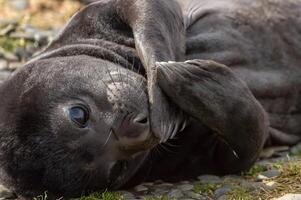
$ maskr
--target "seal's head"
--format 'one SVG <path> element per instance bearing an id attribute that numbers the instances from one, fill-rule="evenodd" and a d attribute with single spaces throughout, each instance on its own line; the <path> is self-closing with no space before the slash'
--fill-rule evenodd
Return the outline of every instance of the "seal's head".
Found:
<path id="1" fill-rule="evenodd" d="M 29 191 L 33 188 L 39 191 L 47 190 L 55 193 L 67 195 L 80 195 L 83 191 L 119 187 L 127 181 L 140 165 L 149 150 L 159 140 L 151 133 L 149 124 L 148 101 L 145 78 L 139 74 L 110 62 L 86 56 L 65 57 L 39 60 L 30 63 L 20 70 L 0 87 L 0 94 L 2 101 L 0 112 L 0 147 L 1 152 L 0 159 L 3 170 L 13 183 L 11 184 L 20 186 L 19 192 Z"/>
<path id="2" fill-rule="evenodd" d="M 149 150 L 158 142 L 164 142 L 175 135 L 186 124 L 182 112 L 166 97 L 157 84 L 155 65 L 156 61 L 180 60 L 184 58 L 185 48 L 185 31 L 180 7 L 175 1 L 102 0 L 90 5 L 75 14 L 49 46 L 41 53 L 0 86 L 1 105 L 0 110 L 0 179 L 21 194 L 29 191 L 42 192 L 46 190 L 57 195 L 76 196 L 84 192 L 108 188 L 119 188 L 131 177 L 147 155 Z M 137 73 L 133 70 L 143 65 L 144 72 Z"/>

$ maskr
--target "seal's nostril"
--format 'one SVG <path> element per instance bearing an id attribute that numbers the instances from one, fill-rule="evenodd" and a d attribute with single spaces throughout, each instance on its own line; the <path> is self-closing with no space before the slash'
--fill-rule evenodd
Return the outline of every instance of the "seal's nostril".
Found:
<path id="1" fill-rule="evenodd" d="M 142 119 L 135 121 L 138 123 L 145 124 L 149 121 L 148 120 L 146 117 Z"/>
<path id="2" fill-rule="evenodd" d="M 133 121 L 136 123 L 144 124 L 148 123 L 148 118 L 144 116 L 140 115 L 142 116 L 137 116 L 136 119 L 135 117 Z"/>

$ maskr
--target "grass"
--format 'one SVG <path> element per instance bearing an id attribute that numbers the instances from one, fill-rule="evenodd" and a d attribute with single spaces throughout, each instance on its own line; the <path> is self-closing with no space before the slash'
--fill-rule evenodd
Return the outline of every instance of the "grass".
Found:
<path id="1" fill-rule="evenodd" d="M 288 193 L 301 193 L 301 160 L 296 160 L 298 161 L 290 161 L 286 163 L 284 161 L 281 166 L 280 164 L 279 167 L 280 171 L 281 170 L 282 174 L 278 177 L 271 179 L 271 181 L 278 183 L 278 186 L 274 189 L 269 191 L 265 190 L 262 189 L 258 195 L 257 193 L 257 197 L 260 197 L 260 199 L 269 199 L 282 196 Z"/>
<path id="2" fill-rule="evenodd" d="M 176 200 L 176 198 L 170 198 L 166 196 L 155 196 L 153 197 L 145 197 L 144 200 Z"/>
<path id="3" fill-rule="evenodd" d="M 14 19 L 18 21 L 22 20 L 25 23 L 29 23 L 36 27 L 47 29 L 54 27 L 60 27 L 77 11 L 81 8 L 81 4 L 77 1 L 69 0 L 28 0 L 28 4 L 27 8 L 23 10 L 19 10 L 15 9 L 9 4 L 10 0 L 0 0 L 0 19 Z"/>
<path id="4" fill-rule="evenodd" d="M 227 194 L 227 199 L 230 200 L 253 200 L 253 197 L 250 190 L 249 189 L 237 186 L 230 190 Z"/>
<path id="5" fill-rule="evenodd" d="M 242 175 L 245 176 L 257 176 L 258 174 L 267 170 L 267 167 L 262 165 L 255 164 L 255 165 L 250 168 L 247 172 L 243 172 Z"/>
<path id="6" fill-rule="evenodd" d="M 0 47 L 4 50 L 8 52 L 13 52 L 15 51 L 17 47 L 25 47 L 27 42 L 25 39 L 21 38 L 11 38 L 4 36 L 0 36 Z"/>
<path id="7" fill-rule="evenodd" d="M 193 191 L 196 193 L 206 193 L 211 196 L 213 196 L 215 190 L 223 186 L 221 185 L 223 184 L 215 183 L 199 183 L 201 182 L 198 183 L 194 186 Z"/>
<path id="8" fill-rule="evenodd" d="M 33 200 L 48 200 L 48 192 L 46 191 L 45 190 L 44 194 L 38 196 L 33 198 Z"/>
<path id="9" fill-rule="evenodd" d="M 82 196 L 82 197 L 78 199 L 73 199 L 76 200 L 124 200 L 123 196 L 120 194 L 116 192 L 110 192 L 106 191 L 102 193 L 100 192 L 98 192 L 91 194 L 87 196 Z"/>
<path id="10" fill-rule="evenodd" d="M 253 191 L 249 189 L 241 187 L 235 187 L 227 193 L 227 199 L 232 200 L 267 200 L 279 197 L 289 193 L 301 193 L 301 160 L 287 160 L 289 161 L 278 162 L 273 164 L 272 166 L 278 169 L 282 172 L 280 176 L 270 179 L 264 182 L 273 182 L 277 183 L 276 187 L 271 190 L 266 190 L 262 188 Z M 251 168 L 246 177 L 248 179 L 253 179 L 264 169 L 258 166 L 254 166 L 253 169 Z"/>
<path id="11" fill-rule="evenodd" d="M 228 200 L 267 200 L 272 199 L 276 197 L 280 197 L 288 193 L 301 193 L 301 160 L 289 160 L 287 161 L 277 162 L 273 163 L 271 167 L 279 169 L 282 172 L 280 176 L 267 180 L 266 182 L 273 182 L 277 183 L 276 187 L 271 190 L 266 190 L 262 188 L 255 190 L 238 186 L 233 187 L 226 195 Z M 88 196 L 82 197 L 77 200 L 122 200 L 124 199 L 121 194 L 109 192 L 103 193 L 95 193 Z M 199 182 L 194 186 L 193 191 L 197 193 L 206 193 L 212 197 L 215 190 L 223 186 L 223 183 L 201 183 Z M 250 180 L 254 180 L 260 172 L 266 171 L 269 168 L 264 166 L 258 165 L 254 165 L 250 170 L 244 173 L 245 178 Z M 151 196 L 143 198 L 146 200 L 177 200 L 174 198 L 169 198 L 166 196 Z M 234 180 L 233 185 L 237 184 Z M 35 199 L 38 200 L 47 200 L 45 199 Z M 227 182 L 228 180 L 224 180 Z"/>

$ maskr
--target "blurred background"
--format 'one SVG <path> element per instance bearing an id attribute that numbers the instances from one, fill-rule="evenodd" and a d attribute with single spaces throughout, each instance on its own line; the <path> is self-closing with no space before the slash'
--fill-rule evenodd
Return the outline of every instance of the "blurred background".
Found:
<path id="1" fill-rule="evenodd" d="M 76 12 L 81 9 L 88 0 L 0 0 L 0 71 L 12 71 L 27 61 L 31 57 L 43 49 L 53 38 L 71 16 Z"/>

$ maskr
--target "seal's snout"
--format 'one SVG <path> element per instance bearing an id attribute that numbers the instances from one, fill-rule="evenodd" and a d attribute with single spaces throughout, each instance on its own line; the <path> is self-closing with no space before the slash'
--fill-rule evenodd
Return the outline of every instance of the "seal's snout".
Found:
<path id="1" fill-rule="evenodd" d="M 119 127 L 115 132 L 116 135 L 118 139 L 118 141 L 122 151 L 130 154 L 134 154 L 143 151 L 147 150 L 153 147 L 156 143 L 156 139 L 151 132 L 148 116 L 142 113 L 138 114 L 132 113 L 124 117 L 124 118 Z"/>
<path id="2" fill-rule="evenodd" d="M 139 140 L 140 137 L 144 137 L 144 133 L 145 134 L 149 133 L 150 127 L 148 122 L 148 118 L 146 115 L 142 114 L 137 114 L 139 115 L 133 114 L 128 114 L 124 119 L 120 127 L 120 130 L 118 131 L 121 138 L 124 137 L 129 138 L 127 139 L 135 140 L 135 139 Z"/>

